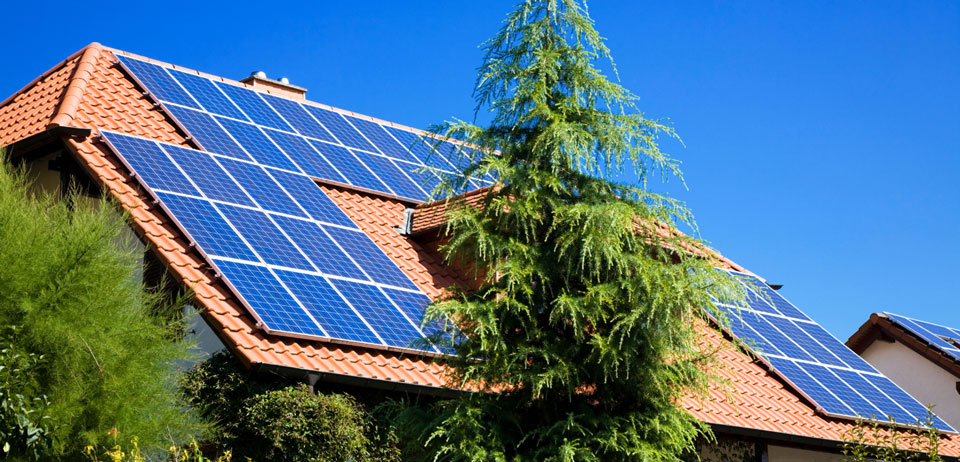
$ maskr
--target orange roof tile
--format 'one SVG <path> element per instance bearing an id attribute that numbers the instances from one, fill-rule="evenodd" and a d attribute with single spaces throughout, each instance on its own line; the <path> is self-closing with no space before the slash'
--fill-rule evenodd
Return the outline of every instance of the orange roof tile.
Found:
<path id="1" fill-rule="evenodd" d="M 152 247 L 173 275 L 193 290 L 203 317 L 233 352 L 248 365 L 262 364 L 429 387 L 442 387 L 445 382 L 445 368 L 438 360 L 391 351 L 268 335 L 258 327 L 231 291 L 217 279 L 198 251 L 189 246 L 179 231 L 95 134 L 84 139 L 62 138 L 91 175 L 130 212 L 135 231 Z M 114 53 L 123 53 L 93 44 L 61 63 L 0 105 L 0 145 L 7 145 L 35 134 L 54 124 L 109 130 L 181 145 L 189 145 L 172 121 L 116 66 Z M 687 398 L 681 405 L 707 423 L 762 430 L 796 436 L 837 440 L 852 423 L 822 416 L 799 395 L 747 355 L 739 351 L 716 330 L 703 325 L 703 346 L 717 347 L 724 368 L 720 374 L 733 385 L 730 398 L 720 385 L 712 385 L 707 399 Z M 325 184 L 322 188 L 423 291 L 436 298 L 445 286 L 458 281 L 458 274 L 443 266 L 436 255 L 393 229 L 401 224 L 405 203 Z M 947 435 L 942 452 L 954 456 L 960 455 L 960 435 Z M 742 269 L 728 260 L 731 269 Z M 426 221 L 431 224 L 441 213 Z"/>

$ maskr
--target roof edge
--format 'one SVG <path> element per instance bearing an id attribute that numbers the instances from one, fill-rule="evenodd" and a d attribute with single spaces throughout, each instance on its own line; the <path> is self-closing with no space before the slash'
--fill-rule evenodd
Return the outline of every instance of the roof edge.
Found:
<path id="1" fill-rule="evenodd" d="M 99 43 L 93 42 L 82 50 L 82 54 L 70 78 L 63 96 L 47 128 L 54 128 L 60 126 L 68 126 L 74 119 L 85 94 L 88 83 L 94 72 L 103 48 Z"/>
<path id="2" fill-rule="evenodd" d="M 872 313 L 870 317 L 845 343 L 851 350 L 860 355 L 879 338 L 884 334 L 896 341 L 898 341 L 918 354 L 924 357 L 954 376 L 960 379 L 960 362 L 949 356 L 936 347 L 904 328 L 898 325 L 885 315 L 881 313 Z"/>

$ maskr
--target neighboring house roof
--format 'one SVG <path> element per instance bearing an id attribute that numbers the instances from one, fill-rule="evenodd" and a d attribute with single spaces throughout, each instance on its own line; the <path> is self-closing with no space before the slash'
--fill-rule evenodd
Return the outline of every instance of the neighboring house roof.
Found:
<path id="1" fill-rule="evenodd" d="M 194 291 L 203 316 L 227 347 L 247 365 L 296 369 L 338 377 L 377 381 L 388 386 L 441 387 L 444 383 L 444 368 L 439 360 L 386 350 L 269 335 L 262 331 L 232 292 L 213 275 L 199 251 L 191 246 L 181 231 L 149 196 L 107 146 L 95 136 L 97 130 L 108 130 L 185 146 L 192 145 L 169 117 L 117 66 L 115 54 L 134 56 L 94 43 L 73 55 L 0 104 L 0 145 L 19 143 L 58 127 L 75 127 L 93 130 L 90 136 L 81 131 L 56 132 L 89 174 L 131 214 L 134 229 L 151 247 L 175 277 Z M 703 325 L 703 340 L 707 345 L 719 347 L 719 358 L 724 366 L 719 374 L 733 386 L 729 389 L 714 383 L 706 400 L 684 399 L 683 406 L 703 421 L 727 429 L 784 440 L 801 439 L 806 444 L 836 445 L 853 422 L 819 415 L 814 407 L 763 365 L 735 347 L 720 331 Z M 447 285 L 467 282 L 442 262 L 433 246 L 421 244 L 395 230 L 402 225 L 408 203 L 337 185 L 321 185 L 323 190 L 429 297 L 436 298 Z M 415 215 L 413 230 L 425 231 L 443 224 L 444 202 L 421 205 Z M 946 455 L 960 456 L 960 435 L 947 435 L 943 448 Z M 726 258 L 719 265 L 738 271 L 745 270 Z"/>
<path id="2" fill-rule="evenodd" d="M 885 313 L 873 313 L 867 321 L 847 340 L 846 345 L 860 355 L 877 340 L 888 340 L 898 341 L 953 375 L 960 378 L 960 358 L 955 354 L 956 348 L 944 348 L 939 344 L 944 341 L 938 338 L 930 338 L 937 334 L 924 332 L 924 336 L 914 330 L 903 325 L 890 315 Z"/>

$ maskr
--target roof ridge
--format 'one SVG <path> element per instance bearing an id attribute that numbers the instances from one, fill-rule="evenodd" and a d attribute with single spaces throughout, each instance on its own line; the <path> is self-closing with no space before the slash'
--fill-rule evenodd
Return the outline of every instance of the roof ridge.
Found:
<path id="1" fill-rule="evenodd" d="M 60 102 L 47 128 L 52 128 L 69 125 L 73 120 L 82 101 L 89 81 L 95 71 L 97 62 L 101 56 L 102 46 L 96 41 L 81 50 L 82 54 L 73 71 Z"/>

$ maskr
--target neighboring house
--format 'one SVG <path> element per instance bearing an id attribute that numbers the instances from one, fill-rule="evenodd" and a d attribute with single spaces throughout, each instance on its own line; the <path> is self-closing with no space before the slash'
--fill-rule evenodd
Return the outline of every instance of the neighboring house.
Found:
<path id="1" fill-rule="evenodd" d="M 934 412 L 956 428 L 960 428 L 960 330 L 892 313 L 874 313 L 845 343 L 877 369 L 890 378 L 902 388 L 926 404 L 934 405 Z"/>
<path id="2" fill-rule="evenodd" d="M 131 228 L 145 245 L 144 280 L 156 286 L 165 270 L 194 294 L 210 350 L 223 346 L 251 369 L 350 391 L 448 396 L 438 352 L 431 345 L 412 346 L 408 341 L 422 335 L 416 319 L 426 302 L 452 283 L 469 284 L 453 268 L 442 265 L 436 247 L 445 204 L 424 202 L 426 190 L 404 166 L 427 165 L 457 172 L 451 144 L 437 147 L 450 158 L 429 159 L 405 142 L 423 135 L 416 130 L 307 101 L 301 88 L 255 75 L 238 83 L 92 44 L 51 69 L 0 104 L 0 141 L 14 161 L 26 163 L 40 187 L 58 191 L 79 183 L 90 195 L 109 194 L 132 216 Z M 821 411 L 844 403 L 843 381 L 783 379 L 799 369 L 789 358 L 788 345 L 802 354 L 820 349 L 837 361 L 852 353 L 808 318 L 799 323 L 823 334 L 818 337 L 773 326 L 763 334 L 769 359 L 757 359 L 734 345 L 729 334 L 703 324 L 703 346 L 716 347 L 726 385 L 714 384 L 705 399 L 687 398 L 681 404 L 725 441 L 755 452 L 756 460 L 838 460 L 842 434 L 853 426 L 852 420 Z M 754 298 L 775 321 L 791 323 L 785 299 L 776 307 Z M 945 432 L 943 454 L 954 458 L 960 455 L 960 436 Z M 734 262 L 718 257 L 722 269 L 749 274 Z M 879 399 L 904 395 L 900 389 L 887 389 Z M 747 335 L 749 328 L 733 326 L 736 335 Z M 480 189 L 482 180 L 463 189 Z M 466 192 L 468 200 L 483 192 Z M 887 380 L 874 372 L 870 379 Z"/>

